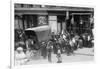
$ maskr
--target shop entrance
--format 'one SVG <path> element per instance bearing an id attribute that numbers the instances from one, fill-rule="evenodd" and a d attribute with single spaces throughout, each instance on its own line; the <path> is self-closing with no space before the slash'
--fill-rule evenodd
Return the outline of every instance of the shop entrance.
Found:
<path id="1" fill-rule="evenodd" d="M 85 33 L 89 33 L 91 31 L 90 28 L 90 15 L 74 15 L 74 19 L 73 30 L 74 32 L 80 35 L 81 34 Z"/>
<path id="2" fill-rule="evenodd" d="M 65 20 L 66 16 L 62 15 L 58 15 L 57 18 L 57 25 L 58 33 L 64 33 L 66 30 L 66 21 Z"/>

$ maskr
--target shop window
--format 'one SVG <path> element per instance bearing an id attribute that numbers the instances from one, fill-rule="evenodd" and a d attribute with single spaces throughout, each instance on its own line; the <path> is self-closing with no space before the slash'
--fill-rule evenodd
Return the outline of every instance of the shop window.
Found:
<path id="1" fill-rule="evenodd" d="M 93 24 L 90 24 L 90 20 L 88 19 L 90 19 L 90 15 L 74 15 L 69 17 L 71 17 L 71 19 L 67 20 L 67 28 L 68 32 L 74 31 L 72 32 L 79 34 L 88 33 L 92 30 L 93 26 Z"/>
<path id="2" fill-rule="evenodd" d="M 43 15 L 39 15 L 38 18 L 38 26 L 45 25 L 49 24 L 48 23 L 47 20 L 47 16 Z"/>

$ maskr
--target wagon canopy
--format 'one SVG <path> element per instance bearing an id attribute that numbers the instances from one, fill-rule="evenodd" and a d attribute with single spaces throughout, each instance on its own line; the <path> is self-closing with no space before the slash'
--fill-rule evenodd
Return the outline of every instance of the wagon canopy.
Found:
<path id="1" fill-rule="evenodd" d="M 47 40 L 51 38 L 50 34 L 51 30 L 50 32 L 50 27 L 48 26 L 38 26 L 40 27 L 29 28 L 25 30 L 25 33 L 28 37 L 29 35 L 36 36 L 39 42 Z"/>

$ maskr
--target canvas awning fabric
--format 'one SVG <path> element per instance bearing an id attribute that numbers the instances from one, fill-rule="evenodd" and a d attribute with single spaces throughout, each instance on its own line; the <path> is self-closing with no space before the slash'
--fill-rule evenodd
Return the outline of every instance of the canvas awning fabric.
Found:
<path id="1" fill-rule="evenodd" d="M 48 30 L 50 30 L 50 27 L 46 25 L 47 26 L 42 26 L 31 28 L 25 29 L 28 30 L 32 30 L 36 32 Z"/>

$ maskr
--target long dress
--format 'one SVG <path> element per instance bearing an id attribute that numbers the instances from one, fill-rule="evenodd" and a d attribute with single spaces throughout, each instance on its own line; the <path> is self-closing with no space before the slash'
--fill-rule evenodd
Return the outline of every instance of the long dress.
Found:
<path id="1" fill-rule="evenodd" d="M 47 56 L 47 52 L 46 45 L 42 45 L 41 50 L 41 56 L 43 56 L 44 60 Z"/>

